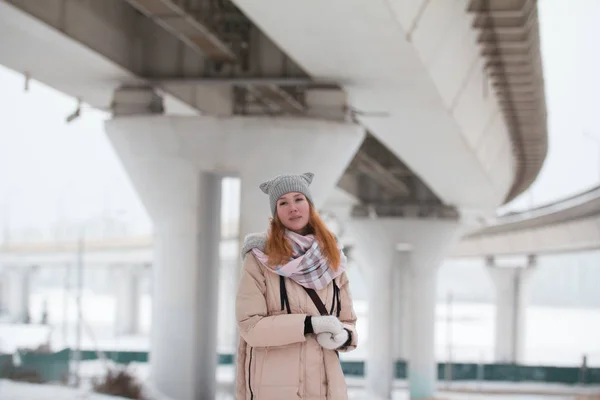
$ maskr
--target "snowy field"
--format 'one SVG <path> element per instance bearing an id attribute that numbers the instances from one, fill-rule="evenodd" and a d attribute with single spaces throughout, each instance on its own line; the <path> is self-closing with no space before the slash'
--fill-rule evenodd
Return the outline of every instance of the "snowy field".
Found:
<path id="1" fill-rule="evenodd" d="M 529 306 L 527 313 L 525 363 L 532 365 L 554 365 L 579 366 L 583 355 L 587 353 L 589 366 L 600 366 L 600 310 L 539 307 Z M 453 361 L 458 362 L 493 362 L 494 324 L 494 308 L 493 304 L 457 303 L 452 306 L 452 319 L 450 336 L 448 330 L 446 304 L 437 304 L 436 352 L 439 361 L 447 360 L 450 339 Z M 75 345 L 76 310 L 73 298 L 67 299 L 66 308 L 62 291 L 37 291 L 31 295 L 32 322 L 37 322 L 41 314 L 43 302 L 47 301 L 51 328 L 42 328 L 34 326 L 16 327 L 0 323 L 0 350 L 11 353 L 17 347 L 30 347 L 45 341 L 49 337 L 54 349 Z M 151 320 L 151 301 L 148 295 L 143 296 L 140 304 L 141 314 L 141 334 L 116 336 L 114 329 L 115 301 L 112 295 L 98 295 L 88 290 L 83 297 L 84 328 L 83 333 L 83 347 L 87 349 L 148 351 L 149 347 L 149 335 Z M 349 359 L 364 359 L 368 345 L 368 310 L 365 302 L 357 301 L 355 305 L 358 316 L 359 349 L 343 357 Z M 227 343 L 220 343 L 220 352 L 232 351 Z M 68 314 L 63 318 L 65 308 Z"/>
<path id="2" fill-rule="evenodd" d="M 92 394 L 86 391 L 72 389 L 64 387 L 52 385 L 42 385 L 28 384 L 4 380 L 0 380 L 0 399 L 5 400 L 81 400 L 85 399 L 90 400 L 118 400 L 123 398 L 112 396 L 102 395 L 96 394 Z"/>

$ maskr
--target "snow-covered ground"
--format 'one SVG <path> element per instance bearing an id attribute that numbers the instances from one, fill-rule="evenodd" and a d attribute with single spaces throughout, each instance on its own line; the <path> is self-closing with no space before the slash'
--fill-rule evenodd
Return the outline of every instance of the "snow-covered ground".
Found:
<path id="1" fill-rule="evenodd" d="M 123 398 L 114 396 L 110 396 L 91 393 L 86 390 L 77 390 L 56 385 L 45 385 L 29 384 L 4 380 L 0 380 L 0 399 L 5 400 L 80 400 L 84 399 L 89 400 L 118 400 Z"/>
<path id="2" fill-rule="evenodd" d="M 598 388 L 575 388 L 557 385 L 498 383 L 486 383 L 482 384 L 469 382 L 465 382 L 447 387 L 442 383 L 438 384 L 439 392 L 437 398 L 451 400 L 481 400 L 485 399 L 496 400 L 570 400 L 589 399 L 583 396 L 600 393 Z M 0 379 L 0 399 L 5 400 L 102 400 L 121 399 L 117 397 L 110 397 L 91 393 L 88 389 L 72 389 L 55 385 L 42 385 L 18 383 Z M 218 393 L 215 400 L 235 400 L 232 394 L 233 368 L 220 366 L 217 378 L 218 386 Z M 364 388 L 364 380 L 353 378 L 348 380 L 349 400 L 377 400 L 367 394 Z M 408 400 L 406 381 L 397 380 L 394 385 L 394 394 L 391 400 Z M 173 400 L 150 389 L 147 392 L 152 400 Z M 138 365 L 133 368 L 139 375 L 141 380 L 145 380 L 147 371 L 146 366 Z M 97 362 L 88 362 L 86 368 L 89 373 L 95 368 L 102 369 Z"/>

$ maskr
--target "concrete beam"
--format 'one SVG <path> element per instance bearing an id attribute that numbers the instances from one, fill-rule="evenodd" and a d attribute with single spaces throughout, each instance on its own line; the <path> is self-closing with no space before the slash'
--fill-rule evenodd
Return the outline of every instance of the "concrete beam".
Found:
<path id="1" fill-rule="evenodd" d="M 226 62 L 233 62 L 236 56 L 229 46 L 222 41 L 207 25 L 202 23 L 192 16 L 187 13 L 184 5 L 168 0 L 159 0 L 151 2 L 136 0 L 125 0 L 134 7 L 188 46 L 210 58 Z"/>
<path id="2" fill-rule="evenodd" d="M 166 30 L 122 0 L 107 0 L 103 2 L 50 0 L 41 1 L 15 0 L 9 3 L 0 1 L 0 37 L 7 38 L 0 43 L 0 63 L 14 70 L 22 72 L 60 91 L 77 98 L 93 107 L 107 111 L 111 109 L 112 92 L 122 85 L 155 85 L 163 92 L 167 113 L 193 115 L 199 111 L 213 115 L 232 115 L 234 100 L 230 82 L 220 82 L 219 87 L 213 87 L 216 81 L 206 82 L 207 77 L 228 79 L 232 76 L 271 77 L 298 76 L 307 81 L 307 75 L 268 38 L 255 28 L 251 27 L 249 59 L 244 70 L 240 60 L 225 69 L 218 66 L 219 60 L 212 60 L 171 32 Z M 198 24 L 189 14 L 185 20 L 192 24 Z M 167 0 L 162 3 L 173 3 Z"/>
<path id="3" fill-rule="evenodd" d="M 0 60 L 0 64 L 22 73 L 100 110 L 110 111 L 113 93 L 115 89 L 124 84 L 139 85 L 145 82 L 138 75 L 143 62 L 142 43 L 137 38 L 136 27 L 144 23 L 135 16 L 135 11 L 121 1 L 111 0 L 104 2 L 77 2 L 56 0 L 40 1 L 15 0 L 11 2 L 0 1 Z M 169 95 L 166 99 L 170 111 L 177 113 L 194 114 L 198 110 L 173 95 Z"/>

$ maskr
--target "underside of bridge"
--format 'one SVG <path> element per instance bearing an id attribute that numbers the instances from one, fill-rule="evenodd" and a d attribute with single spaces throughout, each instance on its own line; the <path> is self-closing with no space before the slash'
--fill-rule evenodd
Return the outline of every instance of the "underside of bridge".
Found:
<path id="1" fill-rule="evenodd" d="M 325 118 L 339 118 L 340 111 L 331 109 L 331 103 L 321 101 L 316 107 L 308 105 L 316 95 L 344 101 L 343 83 L 338 80 L 314 79 L 270 39 L 231 0 L 113 0 L 81 2 L 14 0 L 10 3 L 63 32 L 134 74 L 129 81 L 131 85 L 151 85 L 188 104 L 200 113 L 226 115 L 306 116 Z M 509 128 L 513 153 L 517 166 L 513 184 L 506 201 L 513 199 L 531 184 L 539 172 L 547 151 L 543 83 L 540 57 L 536 2 L 528 0 L 472 0 L 465 11 L 473 14 L 473 27 L 479 31 L 478 41 L 485 64 L 485 70 L 501 103 L 505 121 Z M 381 216 L 454 216 L 457 212 L 453 206 L 447 205 L 408 167 L 374 135 L 368 134 L 358 153 L 345 172 L 338 186 L 361 201 L 355 212 L 358 216 L 373 212 Z M 85 93 L 70 93 L 95 106 L 110 110 L 111 106 L 108 99 L 85 98 Z M 341 112 L 346 120 L 356 120 L 369 112 L 346 107 Z M 95 38 L 94 29 L 105 25 L 109 40 Z"/>
<path id="2" fill-rule="evenodd" d="M 344 100 L 344 94 L 339 82 L 314 80 L 268 38 L 230 0 L 192 0 L 182 1 L 160 0 L 126 0 L 129 4 L 164 28 L 205 60 L 200 69 L 191 73 L 174 74 L 152 73 L 143 77 L 157 84 L 173 83 L 180 84 L 209 83 L 228 87 L 232 95 L 232 113 L 242 115 L 296 116 L 336 118 L 339 111 L 328 109 L 328 102 L 310 108 L 307 99 L 314 93 Z M 360 149 L 340 180 L 339 187 L 361 201 L 354 214 L 361 215 L 373 212 L 380 216 L 453 216 L 457 213 L 454 208 L 445 206 L 426 185 L 373 135 L 368 134 Z M 342 111 L 346 120 L 352 120 L 359 111 L 346 108 Z"/>
<path id="3" fill-rule="evenodd" d="M 155 83 L 227 82 L 232 93 L 233 113 L 247 115 L 308 115 L 315 110 L 307 106 L 306 97 L 312 91 L 331 91 L 333 96 L 340 93 L 343 82 L 321 82 L 314 80 L 275 44 L 229 0 L 126 0 L 129 4 L 164 28 L 204 59 L 204 63 L 195 70 L 178 73 L 148 73 L 141 76 Z M 485 63 L 486 72 L 500 101 L 505 120 L 510 132 L 517 169 L 512 187 L 506 198 L 507 203 L 528 188 L 539 173 L 547 152 L 546 114 L 537 17 L 537 2 L 528 0 L 499 1 L 495 0 L 471 0 L 467 11 L 474 15 L 473 25 L 479 32 L 478 40 Z M 373 211 L 380 216 L 455 216 L 458 212 L 452 207 L 446 206 L 421 179 L 373 135 L 368 134 L 361 148 L 341 179 L 339 187 L 361 200 L 355 212 L 359 216 Z M 354 118 L 361 110 L 346 109 L 347 117 Z M 325 104 L 324 109 L 315 111 L 323 117 L 329 114 Z"/>

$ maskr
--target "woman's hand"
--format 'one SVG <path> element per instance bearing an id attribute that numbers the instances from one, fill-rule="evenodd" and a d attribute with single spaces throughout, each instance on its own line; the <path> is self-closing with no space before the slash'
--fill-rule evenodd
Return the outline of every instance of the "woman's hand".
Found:
<path id="1" fill-rule="evenodd" d="M 336 335 L 341 334 L 345 332 L 344 327 L 337 317 L 333 316 L 312 316 L 311 321 L 313 329 L 314 334 L 328 333 L 331 335 Z"/>
<path id="2" fill-rule="evenodd" d="M 335 335 L 325 332 L 317 335 L 317 341 L 322 347 L 330 350 L 334 350 L 339 348 L 345 344 L 349 336 L 348 331 L 344 330 L 340 333 Z"/>

